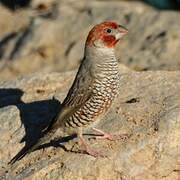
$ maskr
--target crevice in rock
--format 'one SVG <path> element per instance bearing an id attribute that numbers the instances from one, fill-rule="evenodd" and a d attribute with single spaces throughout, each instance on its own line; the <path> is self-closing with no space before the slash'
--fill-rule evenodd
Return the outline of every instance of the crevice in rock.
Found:
<path id="1" fill-rule="evenodd" d="M 74 41 L 70 43 L 65 52 L 65 56 L 67 57 L 74 46 L 75 46 L 76 42 Z"/>
<path id="2" fill-rule="evenodd" d="M 5 53 L 5 49 L 9 42 L 15 38 L 16 36 L 17 38 L 17 32 L 12 32 L 8 34 L 4 37 L 2 39 L 0 42 L 0 59 L 2 59 L 3 58 Z"/>
<path id="3" fill-rule="evenodd" d="M 21 49 L 25 48 L 25 46 L 30 39 L 32 38 L 34 30 L 35 23 L 34 20 L 35 22 L 34 18 L 32 18 L 29 25 L 28 26 L 23 32 L 20 36 L 18 40 L 16 42 L 13 49 L 10 54 L 9 57 L 10 61 L 11 60 L 18 58 L 19 55 L 21 51 Z"/>
<path id="4" fill-rule="evenodd" d="M 140 102 L 140 98 L 138 96 L 137 98 L 133 98 L 129 100 L 128 100 L 124 103 L 131 103 L 129 104 L 133 103 L 137 103 Z"/>

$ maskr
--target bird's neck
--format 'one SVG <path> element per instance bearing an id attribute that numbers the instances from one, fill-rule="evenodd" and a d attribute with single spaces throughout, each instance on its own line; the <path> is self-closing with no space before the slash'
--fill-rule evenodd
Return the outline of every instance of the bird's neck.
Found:
<path id="1" fill-rule="evenodd" d="M 92 68 L 91 69 L 95 74 L 104 73 L 108 72 L 109 73 L 116 71 L 117 71 L 118 65 L 118 63 L 116 59 L 115 54 L 114 48 L 102 48 L 86 47 L 85 52 L 86 55 L 85 58 L 90 63 Z"/>

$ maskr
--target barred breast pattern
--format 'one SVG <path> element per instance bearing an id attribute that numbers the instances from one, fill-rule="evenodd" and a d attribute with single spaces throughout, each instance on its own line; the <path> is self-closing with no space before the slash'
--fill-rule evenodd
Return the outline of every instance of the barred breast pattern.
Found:
<path id="1" fill-rule="evenodd" d="M 118 87 L 119 78 L 118 73 L 118 65 L 116 60 L 112 60 L 112 62 L 110 62 L 99 65 L 99 69 L 101 73 L 98 75 L 94 82 L 93 89 L 93 96 L 78 110 L 67 120 L 65 122 L 65 127 L 70 128 L 68 127 L 75 128 L 80 127 L 87 126 L 96 120 L 96 116 L 97 117 L 108 109 L 111 104 L 117 93 Z"/>

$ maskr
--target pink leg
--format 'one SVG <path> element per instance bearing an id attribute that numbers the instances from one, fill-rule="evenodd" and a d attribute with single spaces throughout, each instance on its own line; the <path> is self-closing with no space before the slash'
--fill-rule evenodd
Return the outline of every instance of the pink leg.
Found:
<path id="1" fill-rule="evenodd" d="M 91 156 L 96 157 L 94 158 L 101 157 L 107 157 L 101 153 L 103 152 L 97 151 L 96 151 L 90 148 L 89 145 L 88 145 L 83 137 L 84 136 L 79 136 L 79 138 L 80 142 L 79 140 L 80 146 L 81 146 L 83 147 L 83 151 L 82 152 Z"/>
<path id="2" fill-rule="evenodd" d="M 105 139 L 113 141 L 118 140 L 123 140 L 124 141 L 129 138 L 129 135 L 127 134 L 112 134 L 104 132 L 103 131 L 96 128 L 92 128 L 94 131 L 98 133 L 98 136 L 97 134 L 96 139 Z"/>

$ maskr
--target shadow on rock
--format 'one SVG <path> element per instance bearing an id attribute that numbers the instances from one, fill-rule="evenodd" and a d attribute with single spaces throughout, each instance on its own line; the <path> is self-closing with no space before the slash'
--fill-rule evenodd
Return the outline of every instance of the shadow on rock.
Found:
<path id="1" fill-rule="evenodd" d="M 0 0 L 1 3 L 8 8 L 14 11 L 15 10 L 18 8 L 28 7 L 31 1 L 32 0 Z"/>
<path id="2" fill-rule="evenodd" d="M 59 101 L 53 98 L 54 99 L 47 100 L 37 101 L 29 103 L 24 103 L 21 99 L 21 98 L 24 93 L 22 90 L 18 89 L 0 89 L 0 108 L 6 107 L 7 106 L 14 105 L 19 109 L 20 113 L 21 122 L 25 129 L 25 134 L 21 141 L 21 143 L 25 141 L 25 145 L 19 153 L 13 158 L 11 162 L 15 163 L 15 161 L 20 159 L 26 155 L 28 149 L 34 145 L 42 135 L 42 131 L 48 126 L 50 122 L 56 115 L 61 105 Z"/>

